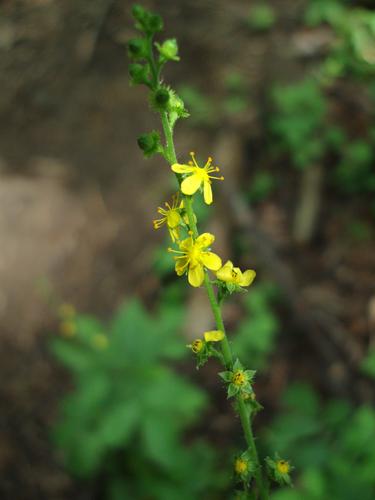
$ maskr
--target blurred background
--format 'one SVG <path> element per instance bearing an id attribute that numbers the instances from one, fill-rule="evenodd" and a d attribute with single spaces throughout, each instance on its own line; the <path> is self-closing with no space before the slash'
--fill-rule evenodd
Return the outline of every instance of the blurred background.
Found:
<path id="1" fill-rule="evenodd" d="M 186 344 L 213 326 L 206 298 L 174 275 L 166 234 L 152 229 L 157 207 L 176 189 L 168 167 L 159 156 L 145 161 L 135 142 L 138 135 L 159 127 L 158 117 L 148 109 L 145 88 L 128 86 L 126 41 L 135 36 L 129 0 L 2 0 L 0 7 L 0 332 L 0 497 L 4 500 L 118 500 L 231 499 L 233 453 L 243 446 L 239 425 L 217 379 L 218 366 L 213 361 L 198 371 Z M 203 161 L 211 154 L 227 179 L 215 185 L 215 209 L 197 208 L 204 227 L 216 234 L 215 251 L 243 267 L 257 269 L 257 280 L 248 292 L 229 301 L 224 312 L 235 351 L 250 368 L 259 370 L 254 388 L 264 409 L 256 418 L 255 426 L 262 455 L 277 453 L 295 464 L 294 489 L 274 491 L 274 500 L 373 500 L 375 496 L 375 411 L 374 406 L 375 334 L 375 6 L 373 0 L 274 0 L 264 1 L 162 0 L 144 3 L 165 18 L 165 37 L 177 37 L 182 61 L 167 65 L 165 77 L 184 100 L 192 116 L 176 125 L 176 148 L 182 162 L 193 149 Z"/>

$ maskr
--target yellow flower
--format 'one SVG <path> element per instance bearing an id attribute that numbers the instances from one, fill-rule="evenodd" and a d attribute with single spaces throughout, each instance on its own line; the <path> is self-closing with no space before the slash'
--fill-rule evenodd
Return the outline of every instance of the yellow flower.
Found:
<path id="1" fill-rule="evenodd" d="M 248 381 L 246 375 L 243 370 L 240 369 L 233 373 L 232 382 L 233 384 L 237 386 L 241 386 L 245 384 Z"/>
<path id="2" fill-rule="evenodd" d="M 235 472 L 240 475 L 243 474 L 245 474 L 248 470 L 249 465 L 248 462 L 241 458 L 237 458 L 235 461 L 234 466 Z"/>
<path id="3" fill-rule="evenodd" d="M 224 338 L 224 334 L 223 331 L 219 330 L 214 330 L 212 331 L 208 331 L 204 333 L 204 338 L 206 342 L 216 342 L 220 341 Z"/>
<path id="4" fill-rule="evenodd" d="M 246 287 L 250 285 L 253 281 L 255 279 L 256 273 L 254 270 L 246 270 L 243 274 L 238 267 L 233 267 L 233 263 L 231 261 L 227 261 L 226 264 L 217 271 L 216 275 L 219 280 L 229 283 L 235 284 L 242 287 Z"/>
<path id="5" fill-rule="evenodd" d="M 179 239 L 179 234 L 178 227 L 180 224 L 182 219 L 180 213 L 183 207 L 183 201 L 180 202 L 178 195 L 173 196 L 171 205 L 167 202 L 164 203 L 166 208 L 158 207 L 158 213 L 163 217 L 153 221 L 154 229 L 158 229 L 166 223 L 172 240 L 174 242 Z"/>
<path id="6" fill-rule="evenodd" d="M 289 474 L 290 470 L 290 463 L 284 460 L 278 460 L 276 463 L 276 467 L 278 472 L 281 474 Z"/>
<path id="7" fill-rule="evenodd" d="M 173 257 L 176 261 L 175 268 L 177 275 L 181 276 L 188 270 L 188 280 L 191 286 L 198 287 L 204 282 L 204 269 L 206 268 L 216 272 L 221 267 L 222 262 L 219 256 L 207 250 L 207 248 L 214 242 L 215 236 L 209 233 L 203 233 L 194 240 L 191 236 L 179 243 L 180 250 L 169 249 L 169 251 L 180 255 Z"/>
<path id="8" fill-rule="evenodd" d="M 211 179 L 224 180 L 223 176 L 218 177 L 210 175 L 211 173 L 219 171 L 219 168 L 211 165 L 212 161 L 210 156 L 203 168 L 197 164 L 194 152 L 190 153 L 192 160 L 187 164 L 173 164 L 171 167 L 173 172 L 180 174 L 187 174 L 181 184 L 181 191 L 186 195 L 192 195 L 203 185 L 204 200 L 206 204 L 211 204 L 213 200 L 211 185 Z"/>
<path id="9" fill-rule="evenodd" d="M 193 341 L 191 345 L 188 345 L 188 347 L 190 347 L 193 353 L 197 354 L 198 353 L 202 350 L 204 346 L 204 342 L 200 339 L 195 339 L 197 340 Z"/>

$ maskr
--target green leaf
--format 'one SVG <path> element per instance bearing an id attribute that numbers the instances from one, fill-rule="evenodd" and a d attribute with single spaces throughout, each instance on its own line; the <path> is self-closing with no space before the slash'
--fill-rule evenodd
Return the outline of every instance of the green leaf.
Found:
<path id="1" fill-rule="evenodd" d="M 106 411 L 100 421 L 100 426 L 97 432 L 98 438 L 102 441 L 105 446 L 114 447 L 120 443 L 124 446 L 127 444 L 133 435 L 139 421 L 142 417 L 136 402 L 129 402 L 131 401 L 118 404 L 113 407 L 107 407 Z"/>
<path id="2" fill-rule="evenodd" d="M 73 341 L 67 341 L 60 339 L 54 339 L 51 343 L 51 348 L 56 357 L 67 367 L 71 369 L 76 372 L 84 370 L 89 368 L 92 366 L 93 362 L 92 356 L 90 354 L 85 348 L 77 344 Z"/>

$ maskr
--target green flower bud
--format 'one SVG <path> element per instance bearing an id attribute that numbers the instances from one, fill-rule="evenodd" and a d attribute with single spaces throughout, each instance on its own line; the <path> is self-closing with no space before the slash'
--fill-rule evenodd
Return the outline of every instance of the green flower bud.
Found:
<path id="1" fill-rule="evenodd" d="M 148 11 L 139 5 L 134 5 L 132 9 L 132 16 L 136 19 L 137 23 L 136 24 L 136 28 L 144 32 L 149 35 L 153 34 L 162 30 L 163 28 L 163 23 L 162 18 L 158 14 L 154 14 Z"/>
<path id="2" fill-rule="evenodd" d="M 163 21 L 160 15 L 156 14 L 151 14 L 149 17 L 147 24 L 147 27 L 150 33 L 154 33 L 162 31 L 163 27 Z"/>
<path id="3" fill-rule="evenodd" d="M 171 97 L 171 93 L 167 88 L 163 87 L 162 87 L 158 89 L 152 94 L 151 95 L 150 99 L 151 101 L 151 105 L 155 110 L 159 111 L 163 111 L 167 109 Z"/>
<path id="4" fill-rule="evenodd" d="M 179 117 L 184 117 L 188 116 L 188 115 L 183 101 L 174 91 L 171 96 L 169 106 L 169 110 L 172 111 L 176 112 Z"/>
<path id="5" fill-rule="evenodd" d="M 171 91 L 170 94 L 170 100 L 168 104 L 169 119 L 172 127 L 175 123 L 179 118 L 184 118 L 190 116 L 186 109 L 182 100 L 175 92 Z"/>
<path id="6" fill-rule="evenodd" d="M 135 19 L 140 22 L 143 22 L 148 13 L 143 7 L 137 4 L 134 4 L 132 8 L 132 14 Z"/>
<path id="7" fill-rule="evenodd" d="M 142 134 L 137 140 L 139 148 L 143 151 L 145 157 L 149 157 L 157 153 L 162 151 L 162 147 L 160 139 L 160 134 L 156 131 L 151 131 L 153 132 Z"/>
<path id="8" fill-rule="evenodd" d="M 131 78 L 131 82 L 134 84 L 142 84 L 149 85 L 150 81 L 149 76 L 149 70 L 148 65 L 144 65 L 136 63 L 134 63 L 129 65 L 129 73 Z"/>
<path id="9" fill-rule="evenodd" d="M 166 106 L 170 99 L 170 94 L 168 90 L 164 88 L 160 88 L 162 89 L 158 89 L 155 94 L 155 102 L 162 106 Z"/>
<path id="10" fill-rule="evenodd" d="M 180 59 L 178 56 L 178 47 L 176 39 L 169 39 L 165 41 L 164 41 L 162 45 L 158 44 L 160 43 L 155 43 L 156 46 L 162 58 L 166 60 L 170 60 L 179 61 Z"/>
<path id="11" fill-rule="evenodd" d="M 139 38 L 129 40 L 128 45 L 127 44 L 129 57 L 135 60 L 144 59 L 147 57 L 147 44 L 145 39 Z"/>

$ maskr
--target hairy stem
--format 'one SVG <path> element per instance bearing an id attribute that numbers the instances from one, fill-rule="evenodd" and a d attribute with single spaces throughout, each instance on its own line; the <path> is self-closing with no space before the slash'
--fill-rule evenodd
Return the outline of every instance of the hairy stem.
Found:
<path id="1" fill-rule="evenodd" d="M 246 442 L 252 453 L 256 466 L 255 476 L 260 498 L 263 500 L 268 500 L 268 492 L 263 480 L 259 458 L 252 430 L 250 415 L 242 396 L 238 394 L 237 399 L 237 408 L 240 418 Z M 211 308 L 215 321 L 218 330 L 220 330 L 224 333 L 224 337 L 221 343 L 221 348 L 224 362 L 227 369 L 231 370 L 233 366 L 233 354 L 226 333 L 220 307 L 207 271 L 205 271 L 204 282 Z M 166 156 L 168 161 L 171 165 L 177 162 L 173 138 L 173 132 L 169 122 L 167 113 L 162 111 L 161 115 L 162 123 L 166 141 Z M 198 231 L 191 196 L 184 196 L 184 203 L 189 222 L 189 226 L 195 238 L 199 235 Z M 181 180 L 179 176 L 177 176 L 179 184 Z"/>

